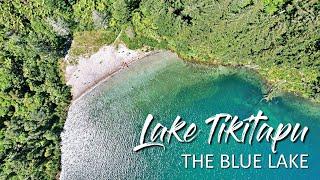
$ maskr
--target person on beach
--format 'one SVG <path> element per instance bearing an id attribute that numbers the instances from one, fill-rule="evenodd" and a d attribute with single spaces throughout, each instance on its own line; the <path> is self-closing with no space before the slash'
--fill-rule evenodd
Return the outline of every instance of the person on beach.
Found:
<path id="1" fill-rule="evenodd" d="M 122 62 L 122 66 L 123 68 L 126 67 L 128 68 L 129 67 L 127 63 L 126 62 Z"/>

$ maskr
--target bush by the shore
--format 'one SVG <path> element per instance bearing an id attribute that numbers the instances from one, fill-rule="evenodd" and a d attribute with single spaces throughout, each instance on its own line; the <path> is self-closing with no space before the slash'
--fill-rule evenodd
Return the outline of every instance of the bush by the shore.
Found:
<path id="1" fill-rule="evenodd" d="M 258 71 L 278 90 L 292 92 L 315 101 L 320 101 L 320 23 L 319 19 L 320 3 L 315 0 L 306 1 L 300 0 L 272 0 L 214 1 L 204 0 L 200 1 L 119 0 L 106 1 L 100 0 L 66 0 L 62 1 L 46 0 L 13 0 L 11 1 L 0 1 L 0 35 L 0 129 L 0 178 L 37 179 L 53 179 L 58 173 L 60 166 L 60 136 L 70 100 L 70 90 L 66 85 L 59 69 L 59 61 L 66 53 L 73 37 L 78 42 L 86 45 L 89 49 L 82 47 L 70 50 L 77 55 L 95 49 L 101 44 L 114 42 L 115 38 L 124 42 L 131 48 L 139 48 L 145 46 L 152 48 L 169 49 L 176 52 L 183 58 L 191 61 L 212 64 L 258 66 Z M 88 41 L 84 39 L 85 31 L 91 31 L 100 32 L 99 36 Z M 106 35 L 105 32 L 112 32 L 112 35 Z"/>

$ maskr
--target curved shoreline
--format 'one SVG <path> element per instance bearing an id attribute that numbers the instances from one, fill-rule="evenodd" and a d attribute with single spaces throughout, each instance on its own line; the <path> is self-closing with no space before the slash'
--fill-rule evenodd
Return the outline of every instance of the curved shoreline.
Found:
<path id="1" fill-rule="evenodd" d="M 248 70 L 256 74 L 259 79 L 261 83 L 261 87 L 264 93 L 264 99 L 268 101 L 272 99 L 287 93 L 291 94 L 297 97 L 299 97 L 316 104 L 319 102 L 314 99 L 308 98 L 304 96 L 298 92 L 294 92 L 287 90 L 278 88 L 278 83 L 273 82 L 267 79 L 269 78 L 263 76 L 263 74 L 259 72 L 259 65 L 233 64 L 225 64 L 214 61 L 202 61 L 187 59 L 182 57 L 175 52 L 169 51 L 176 55 L 181 59 L 186 62 L 197 65 L 202 65 L 214 67 L 222 66 L 224 67 L 239 68 Z M 150 51 L 130 59 L 130 57 L 123 62 L 126 64 L 120 64 L 115 67 L 113 67 L 112 71 L 108 72 L 101 77 L 94 79 L 90 86 L 84 87 L 86 88 L 81 87 L 82 88 L 81 93 L 76 94 L 72 92 L 72 99 L 71 104 L 75 102 L 80 98 L 90 92 L 98 86 L 106 81 L 121 70 L 126 68 L 126 66 L 130 65 L 143 58 L 162 52 L 162 50 L 157 50 L 155 51 Z M 141 53 L 141 50 L 131 50 L 129 51 Z M 72 88 L 78 89 L 79 87 L 74 87 L 71 83 Z M 119 45 L 126 47 L 123 43 Z M 104 47 L 110 47 L 109 45 Z"/>
<path id="2" fill-rule="evenodd" d="M 106 45 L 101 47 L 98 51 L 94 53 L 89 56 L 80 56 L 74 57 L 68 54 L 64 59 L 64 66 L 63 70 L 65 79 L 67 85 L 71 86 L 72 101 L 71 103 L 81 97 L 89 91 L 94 88 L 99 84 L 110 76 L 114 75 L 118 71 L 126 67 L 133 62 L 153 54 L 157 53 L 159 51 L 146 51 L 142 49 L 136 50 L 131 50 L 127 48 L 125 44 L 120 44 L 116 46 L 112 45 Z"/>
<path id="3" fill-rule="evenodd" d="M 128 62 L 126 62 L 127 67 L 123 66 L 122 65 L 118 67 L 111 72 L 107 74 L 101 78 L 97 79 L 94 84 L 84 89 L 84 91 L 78 95 L 72 98 L 71 104 L 76 102 L 82 97 L 94 90 L 94 89 L 100 85 L 105 82 L 116 74 L 120 72 L 122 72 L 120 71 L 126 68 L 129 68 L 129 65 L 131 65 L 141 59 L 150 56 L 157 54 L 162 51 L 152 51 L 148 53 L 145 56 L 139 57 Z"/>
<path id="4" fill-rule="evenodd" d="M 316 99 L 305 96 L 304 96 L 302 92 L 294 91 L 289 90 L 285 88 L 284 89 L 280 89 L 277 87 L 283 83 L 283 82 L 287 82 L 284 80 L 276 82 L 273 81 L 268 79 L 263 73 L 259 72 L 259 65 L 253 64 L 254 65 L 242 64 L 232 64 L 228 63 L 226 64 L 214 61 L 201 61 L 194 59 L 182 58 L 184 57 L 179 56 L 179 58 L 183 59 L 183 60 L 192 64 L 198 64 L 208 66 L 216 67 L 221 66 L 233 68 L 241 68 L 246 69 L 256 74 L 260 80 L 261 82 L 262 88 L 268 92 L 265 95 L 265 100 L 267 100 L 268 101 L 283 95 L 288 94 L 292 95 L 298 98 L 301 98 L 315 105 L 316 105 L 320 104 L 320 99 Z"/>
<path id="5" fill-rule="evenodd" d="M 309 121 L 309 117 L 298 111 L 294 111 L 285 104 L 274 101 L 270 104 L 265 102 L 257 104 L 261 96 L 259 88 L 247 82 L 242 78 L 235 77 L 232 69 L 225 71 L 219 68 L 205 68 L 209 66 L 193 66 L 180 60 L 175 61 L 170 55 L 175 55 L 169 52 L 163 52 L 147 58 L 144 58 L 110 78 L 84 97 L 70 107 L 68 115 L 61 138 L 61 155 L 61 179 L 77 179 L 85 177 L 95 179 L 103 177 L 109 178 L 113 175 L 118 179 L 130 175 L 141 176 L 138 172 L 149 172 L 143 171 L 156 167 L 161 168 L 159 172 L 168 172 L 165 167 L 173 167 L 179 163 L 164 159 L 160 156 L 156 159 L 152 158 L 152 163 L 142 154 L 133 153 L 132 148 L 138 144 L 139 132 L 146 114 L 150 113 L 164 117 L 180 114 L 187 118 L 200 122 L 205 117 L 213 112 L 231 112 L 237 114 L 245 114 L 257 110 L 253 108 L 258 106 L 274 119 L 280 122 L 284 122 L 288 119 L 278 119 L 279 114 L 290 117 L 302 118 L 304 124 L 313 124 L 317 121 Z M 238 148 L 216 149 L 224 153 L 228 150 L 239 149 Z M 161 161 L 166 160 L 166 166 L 158 166 Z M 174 146 L 171 155 L 177 152 Z M 208 150 L 199 148 L 200 153 Z M 194 147 L 203 147 L 202 143 Z"/>

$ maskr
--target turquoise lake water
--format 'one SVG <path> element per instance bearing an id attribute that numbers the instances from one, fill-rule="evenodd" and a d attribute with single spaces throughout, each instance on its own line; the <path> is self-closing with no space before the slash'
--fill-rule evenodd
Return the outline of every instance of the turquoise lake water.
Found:
<path id="1" fill-rule="evenodd" d="M 61 179 L 258 179 L 319 179 L 320 173 L 320 143 L 319 139 L 320 119 L 320 104 L 313 104 L 305 100 L 288 95 L 276 98 L 269 102 L 262 101 L 263 95 L 261 84 L 254 75 L 242 70 L 233 70 L 225 68 L 212 68 L 187 64 L 170 54 L 161 53 L 154 57 L 149 57 L 142 60 L 119 73 L 71 106 L 62 136 L 62 166 Z M 211 126 L 204 123 L 206 119 L 218 113 L 226 113 L 239 116 L 240 119 L 248 118 L 251 114 L 256 114 L 261 109 L 269 119 L 267 123 L 275 127 L 280 123 L 299 123 L 310 128 L 304 143 L 299 142 L 293 143 L 287 140 L 279 142 L 277 149 L 278 153 L 273 158 L 285 153 L 286 157 L 290 154 L 309 154 L 308 161 L 309 169 L 267 169 L 268 154 L 272 154 L 270 143 L 264 141 L 260 143 L 254 141 L 252 145 L 236 143 L 231 137 L 228 144 L 218 144 L 215 137 L 211 146 L 207 142 Z M 180 115 L 187 124 L 196 123 L 200 131 L 195 140 L 190 143 L 180 143 L 173 137 L 170 144 L 165 143 L 166 149 L 158 147 L 147 148 L 137 152 L 133 152 L 133 148 L 138 145 L 142 127 L 148 114 L 152 114 L 155 118 L 152 127 L 159 122 L 169 128 L 176 116 Z M 220 169 L 220 154 L 237 155 L 262 154 L 262 169 L 251 168 L 247 169 Z M 198 159 L 200 154 L 214 154 L 213 169 L 200 168 L 199 163 L 194 170 L 191 163 L 189 168 L 184 168 L 184 160 L 180 154 L 195 154 Z"/>

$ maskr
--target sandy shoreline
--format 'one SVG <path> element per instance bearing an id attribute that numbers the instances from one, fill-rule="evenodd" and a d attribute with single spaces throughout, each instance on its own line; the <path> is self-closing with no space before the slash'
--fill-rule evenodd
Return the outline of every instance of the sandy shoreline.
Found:
<path id="1" fill-rule="evenodd" d="M 65 74 L 67 85 L 71 85 L 72 100 L 74 103 L 78 99 L 86 94 L 91 91 L 100 84 L 104 82 L 115 74 L 123 69 L 128 67 L 137 60 L 145 57 L 159 52 L 155 51 L 145 52 L 141 50 L 132 50 L 128 49 L 125 45 L 121 44 L 116 47 L 111 45 L 109 46 L 103 46 L 100 50 L 89 57 L 78 57 L 76 64 L 69 63 L 69 59 L 68 55 L 64 58 L 67 65 L 65 70 Z"/>
<path id="2" fill-rule="evenodd" d="M 126 179 L 128 172 L 142 172 L 140 173 L 130 174 L 136 177 L 141 177 L 145 171 L 141 169 L 146 167 L 147 162 L 142 160 L 131 148 L 136 141 L 135 127 L 137 123 L 138 118 L 132 118 L 131 113 L 139 110 L 134 108 L 136 103 L 133 102 L 145 99 L 150 95 L 144 93 L 146 89 L 142 89 L 145 85 L 150 83 L 160 74 L 166 74 L 168 68 L 176 67 L 177 65 L 184 66 L 183 61 L 174 54 L 168 51 L 160 51 L 160 52 L 132 62 L 129 68 L 123 68 L 115 72 L 115 74 L 107 77 L 101 81 L 70 105 L 67 118 L 61 136 L 61 170 L 60 179 L 111 179 Z M 141 99 L 131 96 L 133 92 L 141 93 L 146 97 Z M 127 132 L 131 132 L 129 136 L 122 136 Z M 169 78 L 179 82 L 179 77 L 177 80 L 171 76 Z M 162 85 L 155 82 L 157 86 L 163 87 Z M 127 167 L 119 166 L 126 163 Z M 139 162 L 137 167 L 134 162 Z"/>

